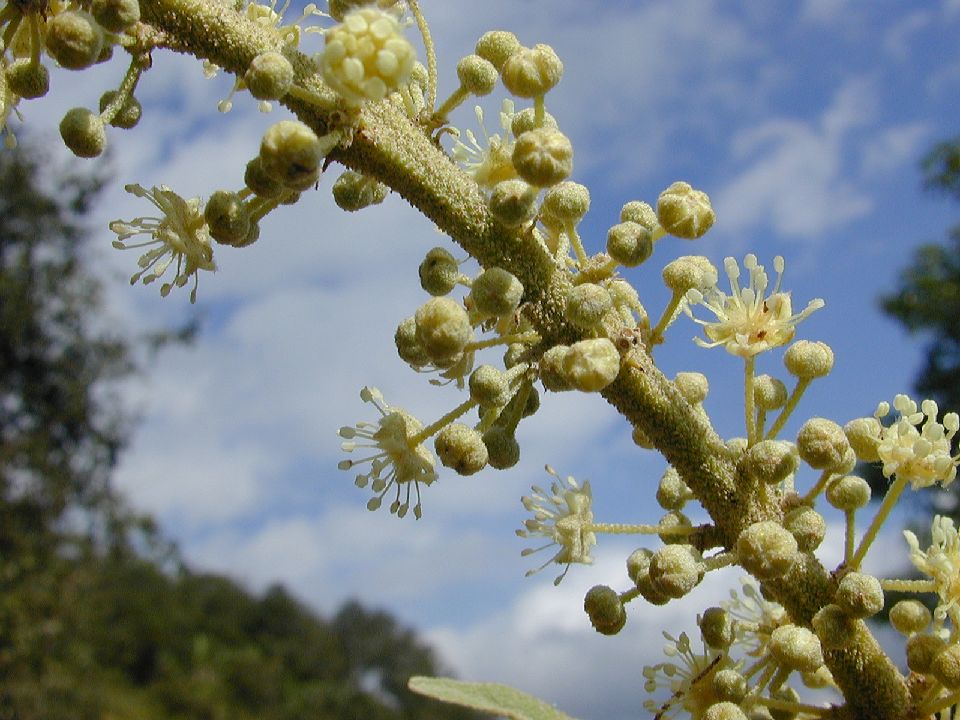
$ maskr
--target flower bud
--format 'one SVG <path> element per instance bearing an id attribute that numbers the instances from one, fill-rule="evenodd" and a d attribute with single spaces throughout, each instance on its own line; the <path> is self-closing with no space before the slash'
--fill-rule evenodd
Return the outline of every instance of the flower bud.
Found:
<path id="1" fill-rule="evenodd" d="M 879 462 L 878 448 L 882 427 L 878 419 L 874 417 L 865 417 L 852 420 L 843 427 L 849 443 L 859 459 L 865 462 Z"/>
<path id="2" fill-rule="evenodd" d="M 264 198 L 275 198 L 281 194 L 284 190 L 283 184 L 272 176 L 267 173 L 259 156 L 257 156 L 248 162 L 245 169 L 244 180 L 245 185 L 259 197 Z"/>
<path id="3" fill-rule="evenodd" d="M 662 277 L 667 287 L 675 293 L 683 294 L 692 289 L 708 288 L 716 283 L 718 277 L 716 267 L 704 256 L 683 256 L 667 264 L 662 271 Z"/>
<path id="4" fill-rule="evenodd" d="M 125 100 L 109 122 L 111 126 L 123 129 L 130 129 L 136 126 L 139 122 L 142 115 L 142 107 L 138 100 L 132 95 L 127 95 Z M 102 114 L 116 96 L 118 91 L 111 90 L 104 93 L 99 100 L 99 109 Z"/>
<path id="5" fill-rule="evenodd" d="M 608 230 L 606 247 L 608 253 L 616 262 L 626 267 L 635 267 L 641 264 L 651 256 L 653 251 L 653 242 L 651 232 L 641 224 L 628 221 L 613 226 Z"/>
<path id="6" fill-rule="evenodd" d="M 931 672 L 931 668 L 935 659 L 944 648 L 946 644 L 944 640 L 934 635 L 921 635 L 917 634 L 908 638 L 905 649 L 907 666 L 911 671 L 922 674 L 927 674 Z"/>
<path id="7" fill-rule="evenodd" d="M 820 546 L 825 536 L 826 530 L 826 522 L 822 515 L 808 505 L 801 505 L 792 509 L 785 515 L 783 523 L 785 529 L 789 531 L 797 541 L 798 549 L 803 552 L 811 552 Z"/>
<path id="8" fill-rule="evenodd" d="M 339 208 L 348 212 L 355 212 L 370 206 L 382 203 L 386 197 L 388 192 L 387 186 L 375 179 L 347 169 L 337 178 L 332 187 L 333 198 Z"/>
<path id="9" fill-rule="evenodd" d="M 693 188 L 686 182 L 675 182 L 659 196 L 657 204 L 657 216 L 660 224 L 666 232 L 683 239 L 697 239 L 707 232 L 715 221 L 715 215 L 707 194 Z"/>
<path id="10" fill-rule="evenodd" d="M 105 126 L 100 116 L 82 107 L 77 107 L 68 111 L 61 121 L 59 128 L 62 139 L 67 148 L 77 156 L 83 158 L 91 158 L 99 156 L 105 148 L 106 144 Z"/>
<path id="11" fill-rule="evenodd" d="M 103 32 L 88 12 L 68 10 L 53 15 L 46 23 L 45 47 L 48 54 L 64 68 L 72 70 L 81 70 L 93 65 L 98 59 L 103 47 L 104 37 Z"/>
<path id="12" fill-rule="evenodd" d="M 531 383 L 528 390 L 527 400 L 522 412 L 521 417 L 525 418 L 534 415 L 540 408 L 541 402 L 539 392 Z"/>
<path id="13" fill-rule="evenodd" d="M 777 484 L 785 480 L 797 470 L 799 464 L 796 447 L 791 442 L 775 440 L 763 440 L 750 447 L 746 452 L 743 458 L 743 469 L 751 478 L 769 485 Z"/>
<path id="14" fill-rule="evenodd" d="M 834 507 L 848 512 L 862 508 L 871 500 L 871 490 L 868 482 L 857 476 L 847 475 L 832 480 L 827 486 L 825 494 L 827 501 Z"/>
<path id="15" fill-rule="evenodd" d="M 664 509 L 670 511 L 679 511 L 693 496 L 692 491 L 680 477 L 674 466 L 668 466 L 660 479 L 656 495 L 657 503 Z"/>
<path id="16" fill-rule="evenodd" d="M 35 99 L 46 95 L 49 90 L 49 73 L 46 67 L 38 61 L 33 61 L 29 58 L 17 58 L 4 71 L 7 86 L 14 94 L 26 99 Z"/>
<path id="17" fill-rule="evenodd" d="M 601 286 L 591 283 L 584 283 L 573 287 L 567 292 L 564 312 L 566 319 L 579 328 L 584 329 L 591 329 L 597 327 L 605 316 L 613 307 L 611 296 L 607 290 Z"/>
<path id="18" fill-rule="evenodd" d="M 785 384 L 781 381 L 768 375 L 764 374 L 757 377 L 754 382 L 754 397 L 755 403 L 759 409 L 766 411 L 776 410 L 784 406 L 786 403 L 788 395 Z"/>
<path id="19" fill-rule="evenodd" d="M 486 316 L 500 317 L 513 313 L 517 308 L 523 295 L 523 287 L 519 280 L 511 273 L 499 267 L 493 267 L 483 271 L 473 282 L 469 296 L 470 301 L 476 310 Z"/>
<path id="20" fill-rule="evenodd" d="M 539 362 L 539 377 L 545 389 L 557 392 L 567 391 L 573 389 L 564 369 L 564 360 L 570 348 L 565 345 L 557 345 L 544 352 Z"/>
<path id="21" fill-rule="evenodd" d="M 573 344 L 565 354 L 562 363 L 563 373 L 573 388 L 585 392 L 598 392 L 614 381 L 619 373 L 620 365 L 620 356 L 614 344 L 607 338 L 586 339 Z"/>
<path id="22" fill-rule="evenodd" d="M 730 668 L 725 668 L 716 672 L 713 681 L 713 689 L 719 699 L 727 702 L 740 703 L 746 696 L 748 688 L 746 680 L 741 672 Z"/>
<path id="23" fill-rule="evenodd" d="M 646 433 L 639 426 L 634 426 L 631 435 L 632 440 L 639 448 L 651 450 L 656 448 L 656 446 Z"/>
<path id="24" fill-rule="evenodd" d="M 521 363 L 530 361 L 530 346 L 523 343 L 512 343 L 508 345 L 503 357 L 504 368 L 509 369 Z"/>
<path id="25" fill-rule="evenodd" d="M 432 296 L 443 296 L 449 294 L 454 288 L 461 277 L 459 265 L 453 255 L 443 247 L 434 247 L 427 253 L 425 258 L 419 266 L 419 275 L 421 287 Z"/>
<path id="26" fill-rule="evenodd" d="M 494 425 L 483 434 L 482 438 L 488 452 L 488 464 L 492 467 L 500 470 L 507 469 L 516 465 L 520 457 L 520 448 L 512 431 L 498 425 Z"/>
<path id="27" fill-rule="evenodd" d="M 483 408 L 504 406 L 510 399 L 510 388 L 503 373 L 493 366 L 485 364 L 478 367 L 470 374 L 469 389 L 471 400 L 475 401 Z"/>
<path id="28" fill-rule="evenodd" d="M 628 577 L 635 583 L 641 578 L 645 576 L 649 573 L 649 567 L 654 552 L 646 548 L 639 548 L 631 553 L 628 557 L 626 563 Z"/>
<path id="29" fill-rule="evenodd" d="M 839 468 L 844 464 L 846 453 L 851 448 L 841 427 L 832 421 L 822 418 L 813 418 L 804 423 L 798 434 L 797 445 L 800 457 L 812 468 L 822 470 Z"/>
<path id="30" fill-rule="evenodd" d="M 748 720 L 747 716 L 737 703 L 726 701 L 722 701 L 711 705 L 702 713 L 701 720 Z"/>
<path id="31" fill-rule="evenodd" d="M 417 339 L 432 361 L 442 361 L 453 358 L 462 352 L 465 346 L 472 339 L 472 330 L 467 313 L 461 304 L 447 297 L 433 297 L 416 310 L 415 318 Z"/>
<path id="32" fill-rule="evenodd" d="M 790 624 L 775 628 L 771 634 L 768 647 L 772 656 L 782 667 L 801 672 L 812 672 L 822 666 L 824 661 L 820 642 L 814 633 L 806 628 Z"/>
<path id="33" fill-rule="evenodd" d="M 685 514 L 678 510 L 673 510 L 664 514 L 658 522 L 658 536 L 665 545 L 676 544 L 685 544 L 688 542 L 687 533 L 680 533 L 674 532 L 678 529 L 688 530 L 692 528 L 692 524 L 689 518 Z"/>
<path id="34" fill-rule="evenodd" d="M 443 465 L 452 469 L 461 476 L 468 476 L 480 471 L 487 465 L 488 451 L 479 432 L 461 423 L 453 423 L 443 427 L 436 436 L 435 443 L 435 450 Z"/>
<path id="35" fill-rule="evenodd" d="M 541 213 L 558 223 L 565 224 L 569 223 L 578 224 L 588 211 L 590 206 L 590 197 L 588 189 L 583 185 L 570 181 L 565 181 L 552 186 L 546 191 L 541 208 Z"/>
<path id="36" fill-rule="evenodd" d="M 736 549 L 740 563 L 745 569 L 759 579 L 764 580 L 781 577 L 791 570 L 798 558 L 798 544 L 792 534 L 776 522 L 770 521 L 761 521 L 751 525 L 741 532 L 737 540 Z"/>
<path id="37" fill-rule="evenodd" d="M 494 90 L 498 77 L 498 70 L 490 61 L 476 54 L 471 54 L 461 59 L 457 65 L 457 74 L 461 87 L 476 96 L 484 96 L 489 94 Z"/>
<path id="38" fill-rule="evenodd" d="M 900 633 L 906 635 L 923 632 L 928 626 L 932 618 L 931 611 L 918 600 L 901 600 L 892 607 L 889 614 L 890 623 Z"/>
<path id="39" fill-rule="evenodd" d="M 573 172 L 573 148 L 568 138 L 558 130 L 545 127 L 528 130 L 517 138 L 512 155 L 512 162 L 519 176 L 535 187 L 548 187 L 563 181 Z"/>
<path id="40" fill-rule="evenodd" d="M 532 221 L 537 211 L 536 203 L 539 190 L 520 179 L 502 180 L 494 186 L 488 201 L 488 206 L 492 215 L 499 221 L 510 228 Z"/>
<path id="41" fill-rule="evenodd" d="M 415 368 L 423 367 L 430 363 L 430 359 L 417 337 L 416 319 L 412 316 L 403 320 L 399 325 L 395 333 L 395 342 L 400 358 Z"/>
<path id="42" fill-rule="evenodd" d="M 651 559 L 649 573 L 654 589 L 671 598 L 679 598 L 685 596 L 702 580 L 705 569 L 701 555 L 693 546 L 686 544 L 673 544 L 664 546 L 656 551 Z"/>
<path id="43" fill-rule="evenodd" d="M 112 33 L 122 33 L 140 20 L 140 11 L 139 0 L 92 0 L 90 11 L 93 17 L 100 26 Z"/>
<path id="44" fill-rule="evenodd" d="M 252 96 L 260 100 L 278 100 L 284 96 L 293 84 L 294 76 L 294 70 L 289 60 L 281 53 L 274 51 L 266 51 L 256 56 L 250 63 L 244 76 L 244 83 Z"/>
<path id="45" fill-rule="evenodd" d="M 322 142 L 310 128 L 299 121 L 283 120 L 270 127 L 263 136 L 259 155 L 264 171 L 269 175 L 289 188 L 300 191 L 307 189 L 318 180 L 323 158 L 334 146 L 330 141 Z"/>
<path id="46" fill-rule="evenodd" d="M 726 610 L 720 607 L 709 607 L 698 620 L 698 624 L 704 643 L 712 649 L 725 649 L 730 647 L 735 639 L 735 624 L 733 619 Z"/>
<path id="47" fill-rule="evenodd" d="M 659 228 L 659 221 L 657 217 L 656 212 L 648 203 L 639 201 L 631 201 L 623 205 L 620 214 L 620 221 L 637 223 L 645 228 L 652 233 Z"/>
<path id="48" fill-rule="evenodd" d="M 488 61 L 499 71 L 510 56 L 519 51 L 522 46 L 514 33 L 507 31 L 490 31 L 483 34 L 475 46 L 475 53 Z"/>
<path id="49" fill-rule="evenodd" d="M 832 369 L 834 362 L 834 355 L 832 349 L 825 343 L 800 340 L 791 345 L 784 354 L 784 362 L 788 372 L 802 380 L 808 380 L 826 376 Z"/>
<path id="50" fill-rule="evenodd" d="M 504 85 L 510 93 L 518 97 L 531 98 L 542 96 L 559 82 L 563 73 L 563 64 L 550 46 L 543 44 L 538 44 L 533 48 L 522 47 L 510 54 L 500 69 Z"/>
<path id="51" fill-rule="evenodd" d="M 813 618 L 811 624 L 821 643 L 822 647 L 828 649 L 839 649 L 850 646 L 854 641 L 857 630 L 857 621 L 835 604 L 831 604 L 822 608 Z"/>
<path id="52" fill-rule="evenodd" d="M 553 129 L 557 129 L 558 125 L 555 118 L 549 112 L 544 112 L 543 119 L 538 122 L 534 108 L 527 108 L 514 114 L 511 120 L 511 132 L 515 138 L 526 132 L 540 127 Z"/>
<path id="53" fill-rule="evenodd" d="M 587 593 L 584 600 L 584 608 L 593 627 L 599 632 L 606 635 L 615 635 L 624 627 L 626 620 L 626 613 L 622 602 L 618 594 L 612 588 L 602 585 L 598 585 L 591 588 Z"/>
<path id="54" fill-rule="evenodd" d="M 942 649 L 934 658 L 930 666 L 930 672 L 947 690 L 954 690 L 960 687 L 960 647 L 956 644 L 951 644 Z"/>
<path id="55" fill-rule="evenodd" d="M 850 572 L 841 579 L 835 597 L 835 602 L 841 609 L 852 617 L 860 619 L 875 615 L 883 609 L 884 601 L 884 594 L 879 580 L 873 576 L 857 572 Z"/>
<path id="56" fill-rule="evenodd" d="M 246 240 L 250 231 L 251 221 L 250 213 L 236 193 L 222 190 L 218 190 L 211 195 L 204 208 L 204 217 L 207 223 L 211 237 L 221 244 L 230 245 L 246 244 Z"/>

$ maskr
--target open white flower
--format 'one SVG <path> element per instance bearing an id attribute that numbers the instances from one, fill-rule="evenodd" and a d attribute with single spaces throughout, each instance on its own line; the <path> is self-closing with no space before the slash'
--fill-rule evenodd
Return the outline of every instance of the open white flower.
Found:
<path id="1" fill-rule="evenodd" d="M 960 627 L 960 572 L 960 535 L 949 517 L 935 516 L 931 528 L 931 544 L 925 552 L 921 550 L 918 539 L 914 533 L 908 530 L 903 532 L 910 549 L 910 560 L 920 572 L 931 578 L 940 601 L 935 611 L 935 618 L 942 623 L 943 619 L 949 616 L 954 627 Z"/>
<path id="2" fill-rule="evenodd" d="M 559 546 L 555 554 L 540 566 L 527 572 L 527 576 L 534 574 L 552 563 L 565 565 L 563 572 L 554 580 L 555 585 L 562 580 L 572 563 L 592 564 L 590 550 L 597 542 L 593 531 L 592 494 L 589 481 L 584 481 L 581 487 L 572 476 L 562 480 L 553 468 L 547 466 L 547 471 L 556 478 L 551 484 L 549 493 L 537 486 L 532 487 L 533 493 L 522 498 L 523 506 L 534 515 L 525 521 L 523 528 L 516 531 L 517 535 L 524 538 L 540 536 L 550 540 L 549 544 L 536 548 L 527 548 L 521 554 L 526 556 L 554 546 Z"/>
<path id="3" fill-rule="evenodd" d="M 173 287 L 183 287 L 193 276 L 194 284 L 190 294 L 191 303 L 196 301 L 199 270 L 215 271 L 211 241 L 199 198 L 184 199 L 166 186 L 154 187 L 149 191 L 137 184 L 129 184 L 124 188 L 132 194 L 150 200 L 162 213 L 161 217 L 138 217 L 128 221 L 117 220 L 110 223 L 110 229 L 118 235 L 112 246 L 119 249 L 150 248 L 138 259 L 139 270 L 130 279 L 132 285 L 141 280 L 146 285 L 161 277 L 176 260 L 176 272 L 172 281 L 161 284 L 161 295 L 165 297 Z M 148 235 L 151 239 L 138 243 L 124 242 L 135 235 Z"/>
<path id="4" fill-rule="evenodd" d="M 340 445 L 347 453 L 362 448 L 373 449 L 372 454 L 356 460 L 350 459 L 339 462 L 338 469 L 349 470 L 361 464 L 370 463 L 370 472 L 356 475 L 355 485 L 365 488 L 372 479 L 371 488 L 376 495 L 367 504 L 368 510 L 377 510 L 391 487 L 396 487 L 396 497 L 390 507 L 391 513 L 404 517 L 410 509 L 411 484 L 416 491 L 416 503 L 413 509 L 415 517 L 421 518 L 420 482 L 429 485 L 437 479 L 434 456 L 417 437 L 424 424 L 402 409 L 388 406 L 379 389 L 365 386 L 361 392 L 361 399 L 374 405 L 381 417 L 377 423 L 360 422 L 354 427 L 341 427 L 338 434 L 346 440 Z M 401 502 L 402 485 L 407 490 Z M 354 438 L 362 438 L 369 442 L 355 442 Z"/>
<path id="5" fill-rule="evenodd" d="M 749 286 L 741 288 L 739 283 L 740 269 L 735 259 L 731 257 L 725 258 L 724 265 L 732 292 L 728 295 L 715 285 L 704 291 L 693 289 L 688 291 L 685 311 L 696 322 L 702 325 L 709 342 L 695 337 L 698 346 L 708 348 L 722 345 L 732 354 L 747 358 L 774 347 L 782 346 L 790 341 L 795 333 L 796 325 L 825 304 L 821 298 L 811 300 L 803 311 L 793 314 L 790 293 L 779 290 L 785 263 L 782 257 L 776 256 L 773 263 L 778 276 L 772 291 L 767 296 L 768 276 L 753 254 L 748 254 L 744 260 L 744 267 L 749 273 Z M 690 306 L 700 304 L 716 316 L 716 321 L 701 320 L 693 316 Z"/>
<path id="6" fill-rule="evenodd" d="M 901 479 L 908 479 L 914 489 L 930 486 L 939 481 L 944 486 L 950 484 L 956 477 L 959 458 L 951 455 L 951 440 L 960 428 L 960 416 L 953 412 L 945 414 L 942 424 L 937 421 L 938 407 L 935 401 L 928 399 L 923 401 L 918 412 L 917 404 L 908 395 L 900 394 L 895 397 L 893 406 L 901 415 L 895 423 L 881 429 L 877 453 L 883 464 L 882 469 L 884 475 L 889 478 L 895 475 Z M 882 401 L 874 414 L 878 420 L 890 413 L 890 404 Z"/>
<path id="7" fill-rule="evenodd" d="M 699 717 L 718 699 L 713 689 L 713 679 L 717 672 L 730 666 L 731 660 L 725 651 L 709 649 L 704 644 L 700 652 L 694 652 L 687 634 L 682 632 L 678 639 L 663 631 L 664 638 L 668 641 L 664 648 L 664 655 L 674 660 L 643 667 L 644 687 L 646 692 L 652 694 L 663 688 L 672 694 L 663 704 L 648 698 L 643 707 L 657 718 L 668 718 L 676 716 L 682 709 L 694 717 Z"/>
<path id="8" fill-rule="evenodd" d="M 484 114 L 480 106 L 475 106 L 477 120 L 485 141 L 485 146 L 479 142 L 475 134 L 469 129 L 463 131 L 468 143 L 463 142 L 459 137 L 459 132 L 455 133 L 457 140 L 451 152 L 454 159 L 467 173 L 471 175 L 480 187 L 490 190 L 499 182 L 516 178 L 517 174 L 512 161 L 512 157 L 515 140 L 511 127 L 514 111 L 514 104 L 510 99 L 504 99 L 499 115 L 503 136 L 496 134 L 490 135 L 484 124 Z"/>

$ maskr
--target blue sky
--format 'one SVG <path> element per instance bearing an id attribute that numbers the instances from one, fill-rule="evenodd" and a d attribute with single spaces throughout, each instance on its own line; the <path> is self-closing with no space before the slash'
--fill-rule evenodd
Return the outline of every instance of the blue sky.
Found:
<path id="1" fill-rule="evenodd" d="M 467 679 L 511 681 L 586 720 L 618 720 L 642 715 L 641 664 L 659 661 L 660 631 L 690 629 L 695 613 L 722 598 L 736 576 L 711 577 L 684 602 L 654 609 L 634 603 L 625 632 L 612 640 L 593 634 L 581 610 L 584 591 L 598 582 L 624 588 L 623 560 L 636 544 L 601 539 L 594 567 L 575 567 L 558 589 L 551 571 L 523 579 L 534 559 L 518 557 L 525 543 L 512 535 L 525 516 L 518 499 L 532 483 L 547 483 L 543 464 L 592 482 L 599 521 L 652 522 L 659 516 L 652 498 L 664 461 L 631 445 L 628 428 L 600 398 L 568 393 L 543 397 L 545 411 L 520 427 L 522 459 L 517 469 L 465 478 L 446 474 L 424 493 L 424 520 L 366 512 L 367 495 L 340 471 L 338 426 L 373 419 L 358 393 L 368 383 L 424 420 L 432 420 L 461 400 L 454 390 L 432 388 L 394 355 L 392 331 L 424 299 L 415 271 L 427 249 L 450 243 L 394 196 L 378 207 L 347 217 L 328 198 L 332 172 L 317 192 L 265 220 L 259 242 L 246 250 L 217 249 L 218 273 L 201 278 L 197 308 L 206 322 L 194 346 L 170 351 L 127 394 L 143 419 L 117 478 L 135 506 L 154 513 L 196 566 L 231 573 L 258 589 L 279 581 L 325 613 L 350 596 L 387 609 L 434 640 L 447 662 Z M 909 389 L 922 357 L 922 343 L 879 314 L 877 302 L 920 242 L 940 239 L 958 208 L 921 190 L 917 161 L 934 141 L 958 133 L 960 2 L 820 0 L 748 3 L 717 1 L 511 0 L 423 2 L 439 50 L 442 94 L 455 84 L 454 64 L 486 29 L 512 29 L 524 43 L 549 42 L 565 62 L 565 77 L 546 102 L 576 149 L 574 179 L 591 187 L 592 207 L 581 229 L 589 252 L 599 250 L 624 201 L 651 200 L 673 180 L 684 179 L 711 194 L 718 215 L 716 227 L 699 242 L 664 239 L 647 265 L 626 273 L 654 317 L 668 299 L 658 271 L 681 254 L 705 254 L 715 261 L 753 251 L 768 268 L 777 253 L 787 258 L 784 282 L 798 308 L 816 296 L 828 303 L 800 327 L 799 337 L 828 342 L 838 355 L 834 373 L 811 388 L 786 436 L 805 418 L 818 415 L 844 422 Z M 159 52 L 139 91 L 146 115 L 136 130 L 109 134 L 118 183 L 98 210 L 100 245 L 95 258 L 109 278 L 110 322 L 141 329 L 190 315 L 186 292 L 160 300 L 156 287 L 128 286 L 137 255 L 111 250 L 107 221 L 143 214 L 146 208 L 120 191 L 120 183 L 167 184 L 188 197 L 237 186 L 266 126 L 285 114 L 263 115 L 242 95 L 226 117 L 215 110 L 231 83 L 224 77 L 206 80 L 195 62 Z M 712 382 L 706 407 L 723 436 L 742 435 L 742 368 L 737 358 L 692 344 L 697 327 L 681 318 L 657 356 L 665 372 L 701 370 Z M 57 73 L 49 98 L 21 107 L 32 133 L 55 132 L 55 122 L 69 106 L 90 105 L 123 74 L 116 65 L 81 75 Z M 876 553 L 907 558 L 897 526 Z M 783 375 L 779 352 L 760 360 L 759 371 Z M 454 118 L 459 127 L 475 127 L 469 106 Z M 485 104 L 495 130 L 500 90 Z"/>

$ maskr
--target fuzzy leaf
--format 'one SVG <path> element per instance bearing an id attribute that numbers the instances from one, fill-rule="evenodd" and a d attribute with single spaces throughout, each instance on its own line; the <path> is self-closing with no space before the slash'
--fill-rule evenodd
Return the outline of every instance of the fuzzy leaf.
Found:
<path id="1" fill-rule="evenodd" d="M 466 682 L 445 678 L 438 678 L 418 676 L 409 678 L 408 687 L 413 691 L 449 703 L 463 706 L 490 713 L 513 720 L 575 720 L 569 716 L 536 698 L 506 685 L 495 683 Z"/>

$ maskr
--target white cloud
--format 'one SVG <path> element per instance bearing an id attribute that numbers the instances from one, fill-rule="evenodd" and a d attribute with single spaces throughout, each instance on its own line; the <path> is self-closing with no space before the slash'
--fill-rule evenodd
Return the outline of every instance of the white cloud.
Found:
<path id="1" fill-rule="evenodd" d="M 863 144 L 860 175 L 864 177 L 889 174 L 903 170 L 905 165 L 912 168 L 920 154 L 922 147 L 929 141 L 931 134 L 931 127 L 926 121 L 917 121 L 888 128 L 876 134 Z"/>

